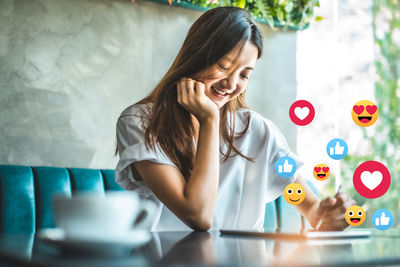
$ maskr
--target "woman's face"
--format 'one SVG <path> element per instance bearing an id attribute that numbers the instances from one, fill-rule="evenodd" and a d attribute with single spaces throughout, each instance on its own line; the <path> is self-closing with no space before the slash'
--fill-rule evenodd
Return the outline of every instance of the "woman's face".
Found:
<path id="1" fill-rule="evenodd" d="M 244 45 L 240 53 L 238 46 L 228 53 L 214 65 L 197 74 L 194 78 L 204 83 L 206 87 L 205 89 L 205 93 L 219 108 L 223 107 L 226 103 L 240 95 L 247 87 L 250 76 L 255 66 L 258 54 L 258 49 L 251 41 L 247 41 Z"/>

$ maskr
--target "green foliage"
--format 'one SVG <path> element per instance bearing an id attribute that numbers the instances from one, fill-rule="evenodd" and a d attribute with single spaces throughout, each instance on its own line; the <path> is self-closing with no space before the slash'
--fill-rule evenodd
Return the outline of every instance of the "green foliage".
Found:
<path id="1" fill-rule="evenodd" d="M 287 28 L 293 28 L 302 29 L 308 26 L 313 16 L 313 11 L 314 7 L 319 7 L 319 0 L 184 0 L 179 2 L 185 2 L 208 9 L 220 6 L 235 6 L 243 8 L 249 11 L 254 17 L 258 18 L 258 21 L 267 23 L 273 28 L 276 26 Z"/>
<path id="2" fill-rule="evenodd" d="M 395 218 L 399 218 L 400 196 L 400 106 L 400 4 L 400 0 L 374 0 L 373 13 L 374 21 L 373 25 L 375 45 L 377 50 L 375 60 L 377 79 L 375 83 L 375 90 L 376 102 L 379 112 L 379 116 L 375 126 L 376 134 L 368 138 L 364 129 L 364 140 L 371 148 L 370 154 L 366 155 L 350 155 L 344 158 L 343 163 L 342 174 L 346 181 L 346 188 L 351 188 L 353 172 L 360 163 L 370 160 L 375 160 L 384 164 L 388 168 L 391 175 L 391 186 L 387 193 L 383 196 L 377 199 L 368 200 L 362 197 L 354 190 L 347 190 L 360 206 L 366 201 L 369 207 L 369 217 L 376 210 L 380 208 L 389 209 Z"/>

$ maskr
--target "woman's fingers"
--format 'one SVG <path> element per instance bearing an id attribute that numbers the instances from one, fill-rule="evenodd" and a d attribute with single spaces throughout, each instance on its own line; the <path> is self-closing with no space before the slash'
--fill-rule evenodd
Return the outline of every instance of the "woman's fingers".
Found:
<path id="1" fill-rule="evenodd" d="M 336 212 L 339 210 L 337 209 L 333 210 L 335 211 L 328 212 L 324 215 L 323 222 L 320 228 L 322 230 L 341 230 L 349 226 L 345 220 L 344 213 Z"/>
<path id="2" fill-rule="evenodd" d="M 195 87 L 195 92 L 198 97 L 204 95 L 205 89 L 205 84 L 201 82 L 196 82 Z"/>
<path id="3" fill-rule="evenodd" d="M 339 193 L 334 197 L 329 197 L 322 200 L 318 208 L 318 214 L 322 214 L 325 211 L 334 209 L 338 208 L 341 209 L 346 208 L 346 209 L 354 203 L 354 200 L 350 199 L 348 195 L 343 193 Z"/>
<path id="4" fill-rule="evenodd" d="M 332 207 L 336 204 L 336 199 L 332 197 L 329 197 L 322 200 L 321 201 L 318 208 L 317 213 L 318 214 L 322 214 L 327 210 Z"/>
<path id="5" fill-rule="evenodd" d="M 326 209 L 322 219 L 323 219 L 323 223 L 320 229 L 331 230 L 341 230 L 349 226 L 345 219 L 345 213 L 347 209 L 355 204 L 355 201 L 348 196 L 348 195 L 344 193 L 340 193 L 335 196 L 335 204 L 330 207 Z M 322 200 L 320 206 L 324 206 Z"/>
<path id="6" fill-rule="evenodd" d="M 178 83 L 177 85 L 178 97 L 178 103 L 185 105 L 188 105 L 190 101 L 190 97 L 193 91 L 194 83 L 194 82 L 192 79 L 188 78 L 181 78 Z"/>
<path id="7" fill-rule="evenodd" d="M 345 215 L 345 209 L 344 212 L 342 207 L 337 207 L 332 209 L 331 209 L 325 212 L 323 220 L 326 221 L 334 221 L 343 219 L 344 221 Z"/>
<path id="8" fill-rule="evenodd" d="M 193 91 L 194 93 L 195 87 L 195 82 L 194 80 L 189 78 L 189 79 L 186 80 L 186 90 L 189 96 Z"/>
<path id="9" fill-rule="evenodd" d="M 214 119 L 218 119 L 219 111 L 218 106 L 205 94 L 206 86 L 203 82 L 199 81 L 189 78 L 181 78 L 177 84 L 177 89 L 178 103 L 189 112 L 196 116 L 200 122 L 210 118 Z"/>
<path id="10" fill-rule="evenodd" d="M 194 79 L 188 78 L 183 78 L 178 82 L 177 86 L 178 94 L 178 102 L 180 98 L 180 103 L 183 104 L 188 105 L 192 105 L 198 101 L 194 99 L 201 100 L 198 98 L 204 95 L 205 88 L 205 84 L 201 82 L 193 80 Z"/>
<path id="11" fill-rule="evenodd" d="M 187 105 L 192 105 L 193 103 L 193 96 L 195 93 L 195 82 L 193 79 L 189 78 L 182 78 L 184 79 L 184 83 L 182 91 L 183 91 L 183 102 Z"/>
<path id="12" fill-rule="evenodd" d="M 338 194 L 337 194 L 336 198 L 338 202 L 338 205 L 350 205 L 350 206 L 356 203 L 355 202 L 355 201 L 349 197 L 349 195 L 345 193 L 340 193 Z"/>

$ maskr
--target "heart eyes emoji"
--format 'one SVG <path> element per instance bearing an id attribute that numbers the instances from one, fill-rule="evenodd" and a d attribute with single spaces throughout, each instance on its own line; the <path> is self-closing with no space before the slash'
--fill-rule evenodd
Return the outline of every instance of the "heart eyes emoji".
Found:
<path id="1" fill-rule="evenodd" d="M 361 100 L 354 105 L 351 113 L 353 121 L 359 126 L 364 127 L 368 127 L 372 125 L 376 122 L 379 113 L 378 110 L 377 106 L 372 102 L 368 100 Z"/>
<path id="2" fill-rule="evenodd" d="M 315 166 L 313 170 L 313 175 L 317 180 L 322 181 L 323 181 L 329 178 L 330 174 L 330 169 L 327 165 L 323 164 L 319 164 Z"/>

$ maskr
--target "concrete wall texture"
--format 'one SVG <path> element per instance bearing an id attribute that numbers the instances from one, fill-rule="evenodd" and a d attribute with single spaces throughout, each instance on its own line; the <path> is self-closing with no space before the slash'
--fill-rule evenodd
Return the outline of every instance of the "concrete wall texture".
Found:
<path id="1" fill-rule="evenodd" d="M 202 13 L 196 11 L 140 0 L 134 2 L 118 0 L 68 0 L 0 0 L 0 164 L 10 164 L 98 168 L 114 168 L 118 159 L 113 153 L 115 149 L 115 123 L 121 111 L 127 106 L 141 99 L 151 91 L 171 65 L 191 25 Z M 265 42 L 264 55 L 258 62 L 250 83 L 247 95 L 247 101 L 250 107 L 276 123 L 285 134 L 292 149 L 295 150 L 296 129 L 288 119 L 288 109 L 296 96 L 296 32 L 273 31 L 267 25 L 259 25 L 263 31 Z"/>

